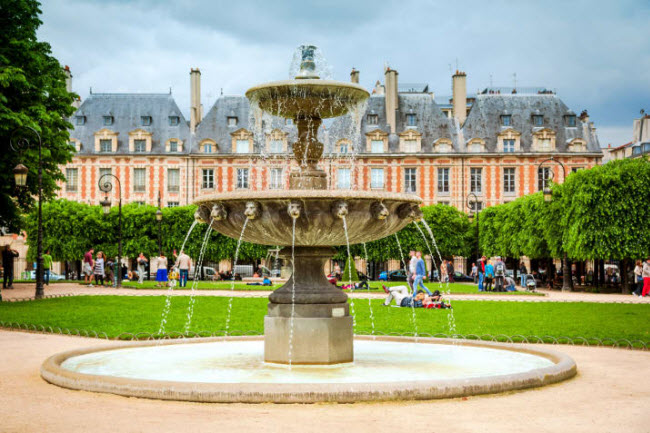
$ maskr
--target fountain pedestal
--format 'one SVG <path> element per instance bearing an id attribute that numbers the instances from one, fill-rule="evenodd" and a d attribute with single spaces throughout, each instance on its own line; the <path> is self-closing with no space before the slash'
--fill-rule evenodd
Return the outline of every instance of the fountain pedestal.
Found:
<path id="1" fill-rule="evenodd" d="M 264 320 L 265 331 L 264 358 L 266 362 L 301 364 L 333 364 L 353 361 L 353 321 L 349 314 L 349 307 L 346 294 L 329 283 L 324 273 L 324 263 L 336 253 L 332 247 L 295 247 L 293 254 L 295 272 L 287 282 L 269 296 L 268 313 Z M 291 261 L 293 250 L 289 247 L 280 251 L 280 255 Z"/>

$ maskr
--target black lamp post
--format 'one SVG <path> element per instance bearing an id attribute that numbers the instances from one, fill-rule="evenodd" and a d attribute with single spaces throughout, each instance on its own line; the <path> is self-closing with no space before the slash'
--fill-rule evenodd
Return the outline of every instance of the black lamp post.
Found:
<path id="1" fill-rule="evenodd" d="M 567 292 L 572 290 L 571 285 L 571 279 L 570 270 L 568 262 L 568 257 L 566 251 L 563 254 L 562 265 L 563 281 L 562 290 Z M 545 202 L 551 202 L 553 198 L 552 195 L 552 190 L 549 183 L 553 178 L 553 172 L 550 170 L 549 177 L 544 179 L 543 188 L 543 196 Z M 553 157 L 543 160 L 538 166 L 538 174 L 543 165 L 548 162 L 555 163 L 561 166 L 563 173 L 563 179 L 566 179 L 566 167 L 561 161 L 557 160 Z"/>
<path id="2" fill-rule="evenodd" d="M 118 188 L 118 252 L 117 263 L 115 264 L 117 279 L 116 284 L 117 288 L 121 287 L 122 279 L 123 278 L 121 266 L 122 250 L 122 208 L 121 185 L 120 179 L 116 176 L 112 174 L 105 174 L 99 178 L 98 184 L 100 191 L 106 193 L 105 199 L 99 202 L 105 215 L 110 214 L 111 202 L 108 195 L 112 190 L 113 188 L 112 177 L 117 182 Z"/>
<path id="3" fill-rule="evenodd" d="M 469 211 L 469 219 L 471 223 L 476 216 L 477 228 L 477 252 L 476 250 L 477 258 L 477 263 L 480 259 L 480 235 L 479 212 L 477 208 L 478 206 L 478 199 L 476 195 L 471 191 L 466 198 L 466 204 Z M 470 198 L 473 198 L 473 201 L 470 201 Z"/>
<path id="4" fill-rule="evenodd" d="M 24 149 L 29 148 L 36 143 L 38 146 L 38 224 L 37 247 L 37 257 L 36 280 L 35 298 L 40 299 L 44 297 L 43 252 L 42 202 L 42 142 L 40 134 L 34 128 L 26 126 L 18 129 L 13 133 L 10 142 L 10 146 L 15 152 L 19 152 Z M 17 187 L 21 189 L 26 187 L 27 182 L 28 168 L 20 162 L 13 170 L 16 184 Z M 32 141 L 28 135 L 32 135 L 32 139 L 37 137 L 37 142 Z M 27 136 L 22 133 L 27 131 Z"/>
<path id="5" fill-rule="evenodd" d="M 158 223 L 158 247 L 159 257 L 162 256 L 161 237 L 161 225 L 163 217 L 163 215 L 161 209 L 161 200 L 160 191 L 158 194 L 158 209 L 155 216 Z"/>

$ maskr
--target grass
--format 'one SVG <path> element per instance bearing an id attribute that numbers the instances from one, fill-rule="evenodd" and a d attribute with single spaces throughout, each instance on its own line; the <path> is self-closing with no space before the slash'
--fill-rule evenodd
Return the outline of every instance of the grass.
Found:
<path id="1" fill-rule="evenodd" d="M 515 295 L 524 295 L 545 296 L 539 293 L 515 292 L 479 292 L 476 285 L 465 283 L 450 283 L 448 287 L 445 283 L 442 286 L 438 283 L 424 283 L 431 291 L 438 290 L 445 293 L 449 290 L 451 293 L 460 294 L 466 294 Z M 196 289 L 201 290 L 230 290 L 232 283 L 227 281 L 199 281 L 197 285 Z M 241 291 L 263 291 L 274 290 L 280 287 L 283 283 L 277 283 L 270 287 L 260 286 L 249 286 L 244 283 L 237 281 L 234 286 L 234 290 Z M 157 288 L 155 281 L 145 281 L 141 285 L 136 282 L 123 282 L 123 287 L 138 289 L 159 289 L 163 290 L 167 287 Z M 370 288 L 370 292 L 379 293 L 384 293 L 381 284 L 388 286 L 406 285 L 405 282 L 374 282 L 369 282 Z M 183 289 L 176 286 L 174 290 L 190 290 L 193 282 L 189 280 L 187 288 Z M 365 290 L 360 290 L 360 292 L 365 292 Z"/>
<path id="2" fill-rule="evenodd" d="M 418 333 L 449 333 L 448 314 L 453 314 L 457 334 L 524 336 L 578 337 L 620 340 L 640 340 L 650 345 L 650 330 L 647 326 L 647 320 L 650 315 L 650 304 L 564 303 L 534 303 L 475 301 L 453 301 L 454 310 L 415 310 Z M 165 296 L 141 297 L 111 296 L 74 297 L 50 299 L 34 302 L 0 303 L 0 322 L 16 323 L 105 332 L 111 339 L 125 332 L 135 333 L 139 332 L 158 333 Z M 266 313 L 267 300 L 263 298 L 233 298 L 230 330 L 263 333 L 263 318 Z M 221 332 L 225 327 L 228 297 L 200 297 L 196 300 L 191 331 Z M 383 307 L 380 300 L 373 300 L 374 328 L 377 332 L 413 333 L 412 309 Z M 171 297 L 172 307 L 168 320 L 167 331 L 183 331 L 189 297 Z M 372 329 L 368 300 L 355 300 L 356 333 L 370 333 Z"/>

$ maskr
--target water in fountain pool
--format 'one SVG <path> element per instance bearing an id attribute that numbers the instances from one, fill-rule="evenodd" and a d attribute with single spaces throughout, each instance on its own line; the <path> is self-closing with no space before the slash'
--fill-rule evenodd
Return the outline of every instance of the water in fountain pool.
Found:
<path id="1" fill-rule="evenodd" d="M 191 292 L 188 306 L 187 315 L 184 331 L 187 334 L 190 330 L 194 310 L 195 300 L 195 293 L 201 274 L 201 270 L 205 251 L 212 229 L 212 219 L 210 219 L 205 234 L 198 259 L 195 264 L 195 270 L 191 287 Z"/>
<path id="2" fill-rule="evenodd" d="M 242 227 L 241 233 L 239 237 L 235 253 L 233 265 L 233 272 L 230 289 L 231 293 L 228 303 L 227 313 L 225 327 L 225 336 L 229 335 L 229 330 L 232 311 L 233 295 L 235 283 L 235 272 L 237 265 L 239 253 L 242 241 L 247 225 L 249 221 L 249 218 L 246 218 Z"/>

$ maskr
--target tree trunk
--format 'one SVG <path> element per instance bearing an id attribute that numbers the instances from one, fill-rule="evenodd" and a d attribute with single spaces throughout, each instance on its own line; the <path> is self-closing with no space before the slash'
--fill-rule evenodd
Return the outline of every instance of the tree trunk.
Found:
<path id="1" fill-rule="evenodd" d="M 621 272 L 621 283 L 622 293 L 625 294 L 630 294 L 630 282 L 628 276 L 628 259 L 624 259 L 621 263 L 620 274 Z"/>
<path id="2" fill-rule="evenodd" d="M 571 270 L 570 263 L 568 257 L 566 253 L 564 253 L 562 264 L 563 281 L 562 290 L 564 292 L 568 292 L 572 291 Z"/>

